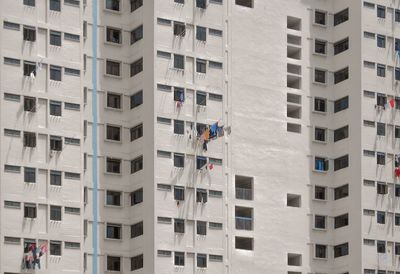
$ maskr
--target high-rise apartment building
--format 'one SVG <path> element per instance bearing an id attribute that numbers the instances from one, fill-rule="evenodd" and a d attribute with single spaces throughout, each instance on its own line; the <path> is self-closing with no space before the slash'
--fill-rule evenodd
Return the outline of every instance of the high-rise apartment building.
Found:
<path id="1" fill-rule="evenodd" d="M 390 0 L 115 0 L 0 0 L 0 9 L 0 270 L 0 274 L 41 273 L 114 273 L 169 274 L 174 273 L 251 274 L 400 274 L 400 87 L 400 0 Z"/>

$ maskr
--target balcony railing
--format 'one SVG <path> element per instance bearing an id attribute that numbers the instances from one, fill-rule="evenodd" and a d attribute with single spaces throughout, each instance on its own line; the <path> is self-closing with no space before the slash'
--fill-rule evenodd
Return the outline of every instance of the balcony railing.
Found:
<path id="1" fill-rule="evenodd" d="M 236 187 L 236 199 L 251 200 L 253 200 L 253 196 L 252 189 L 244 188 L 242 188 Z"/>
<path id="2" fill-rule="evenodd" d="M 236 229 L 241 230 L 253 230 L 253 219 L 249 217 L 235 217 L 236 223 Z"/>

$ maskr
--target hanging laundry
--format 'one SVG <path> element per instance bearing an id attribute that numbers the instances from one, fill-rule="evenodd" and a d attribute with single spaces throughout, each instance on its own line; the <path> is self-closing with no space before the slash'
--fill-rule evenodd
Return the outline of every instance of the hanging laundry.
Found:
<path id="1" fill-rule="evenodd" d="M 176 103 L 176 107 L 179 108 L 182 106 L 182 102 L 181 101 L 177 101 Z"/>
<path id="2" fill-rule="evenodd" d="M 212 126 L 211 124 L 210 131 L 210 139 L 217 137 L 218 125 L 218 121 L 216 124 L 215 122 Z"/>
<path id="3" fill-rule="evenodd" d="M 35 80 L 35 74 L 33 70 L 30 74 L 30 78 L 31 80 Z"/>
<path id="4" fill-rule="evenodd" d="M 184 93 L 182 93 L 184 92 L 180 93 L 179 97 L 179 101 L 182 102 L 184 102 Z"/>
<path id="5" fill-rule="evenodd" d="M 207 143 L 209 142 L 205 141 L 204 140 L 203 146 L 203 150 L 206 151 L 207 151 Z"/>
<path id="6" fill-rule="evenodd" d="M 42 255 L 46 253 L 47 253 L 48 249 L 48 245 L 49 244 L 45 243 L 40 246 L 40 247 Z"/>
<path id="7" fill-rule="evenodd" d="M 208 141 L 210 137 L 210 128 L 207 126 L 206 130 L 204 132 L 204 140 Z"/>
<path id="8" fill-rule="evenodd" d="M 396 177 L 400 177 L 400 168 L 395 168 L 395 175 Z"/>
<path id="9" fill-rule="evenodd" d="M 391 108 L 394 108 L 395 104 L 395 100 L 392 98 L 389 102 Z"/>
<path id="10" fill-rule="evenodd" d="M 208 166 L 211 171 L 214 167 L 214 166 L 211 162 Z"/>
<path id="11" fill-rule="evenodd" d="M 222 126 L 223 127 L 218 127 L 217 129 L 217 133 L 218 137 L 220 137 L 224 136 L 224 127 Z"/>

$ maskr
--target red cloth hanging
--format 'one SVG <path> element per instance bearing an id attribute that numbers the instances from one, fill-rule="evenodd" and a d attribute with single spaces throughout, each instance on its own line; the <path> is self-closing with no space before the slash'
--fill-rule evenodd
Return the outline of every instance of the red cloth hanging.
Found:
<path id="1" fill-rule="evenodd" d="M 400 177 L 400 168 L 395 168 L 395 175 L 396 177 Z"/>
<path id="2" fill-rule="evenodd" d="M 213 164 L 209 164 L 209 169 L 212 170 L 214 166 Z"/>
<path id="3" fill-rule="evenodd" d="M 395 100 L 393 98 L 389 101 L 391 108 L 394 108 L 395 104 Z"/>

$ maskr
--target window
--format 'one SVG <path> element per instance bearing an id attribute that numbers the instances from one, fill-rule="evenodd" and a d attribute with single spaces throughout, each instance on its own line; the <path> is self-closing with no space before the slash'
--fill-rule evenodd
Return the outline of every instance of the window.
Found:
<path id="1" fill-rule="evenodd" d="M 143 254 L 141 254 L 131 258 L 131 271 L 137 270 L 143 268 Z"/>
<path id="2" fill-rule="evenodd" d="M 51 134 L 50 139 L 50 149 L 54 151 L 61 151 L 62 149 L 62 138 L 59 136 L 52 136 Z"/>
<path id="3" fill-rule="evenodd" d="M 377 47 L 384 48 L 386 47 L 386 37 L 383 35 L 377 35 Z"/>
<path id="4" fill-rule="evenodd" d="M 381 123 L 377 122 L 377 135 L 380 136 L 385 136 L 385 133 L 386 127 L 385 123 Z"/>
<path id="5" fill-rule="evenodd" d="M 174 67 L 175 69 L 179 69 L 184 70 L 184 57 L 183 55 L 175 54 L 174 55 Z"/>
<path id="6" fill-rule="evenodd" d="M 174 34 L 175 36 L 179 36 L 184 37 L 186 32 L 185 23 L 179 22 L 174 21 Z"/>
<path id="7" fill-rule="evenodd" d="M 206 0 L 196 0 L 196 7 L 199 8 L 205 9 L 206 7 Z"/>
<path id="8" fill-rule="evenodd" d="M 62 178 L 61 173 L 60 171 L 51 170 L 50 173 L 50 185 L 59 186 L 61 186 L 62 182 Z"/>
<path id="9" fill-rule="evenodd" d="M 130 138 L 131 136 L 130 140 L 133 141 L 142 137 L 143 135 L 143 124 L 140 124 L 130 129 Z"/>
<path id="10" fill-rule="evenodd" d="M 395 195 L 396 197 L 400 197 L 400 185 L 396 184 L 395 187 Z"/>
<path id="11" fill-rule="evenodd" d="M 399 81 L 400 79 L 400 68 L 395 68 L 395 80 Z M 399 109 L 399 106 L 396 101 L 396 109 Z"/>
<path id="12" fill-rule="evenodd" d="M 349 250 L 348 243 L 343 243 L 345 244 L 342 244 L 334 246 L 334 256 L 335 258 L 348 255 Z"/>
<path id="13" fill-rule="evenodd" d="M 142 103 L 143 105 L 143 92 L 142 90 L 138 92 L 137 92 L 130 97 L 131 101 L 130 99 L 130 108 L 132 109 L 141 105 Z"/>
<path id="14" fill-rule="evenodd" d="M 318 200 L 326 200 L 326 187 L 320 186 L 315 186 L 314 191 L 314 198 Z"/>
<path id="15" fill-rule="evenodd" d="M 121 271 L 121 257 L 111 256 L 107 256 L 107 271 Z"/>
<path id="16" fill-rule="evenodd" d="M 253 8 L 253 1 L 255 0 L 235 0 L 235 4 L 238 5 L 250 8 Z"/>
<path id="17" fill-rule="evenodd" d="M 131 31 L 131 45 L 135 43 L 143 38 L 143 25 L 140 26 L 135 29 Z"/>
<path id="18" fill-rule="evenodd" d="M 61 81 L 61 67 L 57 66 L 50 65 L 50 80 L 57 81 Z"/>
<path id="19" fill-rule="evenodd" d="M 336 26 L 349 20 L 349 9 L 347 8 L 335 14 L 334 15 L 334 26 Z"/>
<path id="20" fill-rule="evenodd" d="M 335 229 L 343 227 L 348 225 L 349 223 L 349 219 L 348 214 L 345 214 L 338 216 L 334 218 L 334 227 Z"/>
<path id="21" fill-rule="evenodd" d="M 107 93 L 107 107 L 117 109 L 121 109 L 121 95 L 119 94 L 111 93 Z"/>
<path id="22" fill-rule="evenodd" d="M 5 129 L 4 130 L 4 135 L 6 136 L 15 137 L 19 137 L 21 136 L 21 132 L 19 130 Z"/>
<path id="23" fill-rule="evenodd" d="M 380 165 L 385 165 L 385 153 L 379 152 L 376 153 L 377 157 L 377 164 Z"/>
<path id="24" fill-rule="evenodd" d="M 36 29 L 33 27 L 27 26 L 23 26 L 23 39 L 24 41 L 35 42 L 36 40 Z"/>
<path id="25" fill-rule="evenodd" d="M 347 50 L 348 50 L 349 46 L 349 39 L 347 38 L 344 39 L 339 41 L 335 43 L 334 44 L 334 55 L 336 55 Z"/>
<path id="26" fill-rule="evenodd" d="M 345 168 L 349 166 L 349 159 L 348 155 L 345 155 L 335 159 L 334 162 L 334 171 L 336 171 Z"/>
<path id="27" fill-rule="evenodd" d="M 50 10 L 55 11 L 56 11 L 60 12 L 61 10 L 61 0 L 50 0 Z"/>
<path id="28" fill-rule="evenodd" d="M 143 58 L 140 58 L 140 59 L 134 62 L 130 65 L 131 73 L 130 71 L 130 76 L 132 77 L 138 74 L 143 71 Z"/>
<path id="29" fill-rule="evenodd" d="M 106 9 L 117 11 L 121 10 L 120 9 L 120 0 L 106 0 Z"/>
<path id="30" fill-rule="evenodd" d="M 24 64 L 24 76 L 29 76 L 33 75 L 36 76 L 36 63 L 25 61 Z"/>
<path id="31" fill-rule="evenodd" d="M 377 223 L 380 224 L 385 224 L 385 212 L 379 211 L 377 211 Z"/>
<path id="32" fill-rule="evenodd" d="M 235 240 L 235 247 L 236 249 L 249 250 L 253 250 L 253 238 L 241 237 L 237 237 L 236 235 Z"/>
<path id="33" fill-rule="evenodd" d="M 343 81 L 348 79 L 349 77 L 349 71 L 348 67 L 345 68 L 338 71 L 334 72 L 334 83 L 337 84 Z"/>
<path id="34" fill-rule="evenodd" d="M 315 41 L 315 53 L 321 54 L 325 55 L 326 53 L 326 47 L 327 43 L 326 41 L 316 40 Z"/>
<path id="35" fill-rule="evenodd" d="M 174 87 L 174 101 L 183 102 L 184 102 L 185 98 L 185 96 L 184 89 L 179 87 Z"/>
<path id="36" fill-rule="evenodd" d="M 80 41 L 80 36 L 78 35 L 73 34 L 69 33 L 64 33 L 64 39 L 67 40 L 78 42 Z"/>
<path id="37" fill-rule="evenodd" d="M 326 216 L 316 215 L 314 217 L 314 228 L 319 229 L 326 229 Z"/>
<path id="38" fill-rule="evenodd" d="M 384 6 L 377 5 L 377 17 L 380 18 L 384 19 L 386 16 L 386 10 Z"/>
<path id="39" fill-rule="evenodd" d="M 326 81 L 326 72 L 325 70 L 315 69 L 314 74 L 314 81 L 317 83 L 324 83 L 325 85 Z"/>
<path id="40" fill-rule="evenodd" d="M 106 193 L 106 204 L 108 205 L 117 206 L 121 206 L 121 192 L 117 191 L 111 191 L 107 190 Z"/>
<path id="41" fill-rule="evenodd" d="M 386 183 L 378 182 L 377 185 L 377 194 L 387 194 L 388 192 L 388 187 Z"/>
<path id="42" fill-rule="evenodd" d="M 395 12 L 395 22 L 400 22 L 400 10 L 396 9 Z"/>
<path id="43" fill-rule="evenodd" d="M 35 0 L 24 0 L 23 3 L 25 5 L 34 7 L 35 5 Z"/>
<path id="44" fill-rule="evenodd" d="M 185 223 L 183 219 L 174 219 L 174 232 L 177 233 L 185 233 Z"/>
<path id="45" fill-rule="evenodd" d="M 106 170 L 108 173 L 112 173 L 119 174 L 121 173 L 121 161 L 120 159 L 116 159 L 110 158 L 107 157 L 106 162 Z"/>
<path id="46" fill-rule="evenodd" d="M 61 105 L 63 104 L 59 101 L 50 101 L 50 115 L 55 116 L 61 116 L 62 109 Z"/>
<path id="47" fill-rule="evenodd" d="M 52 31 L 51 29 L 50 34 L 50 45 L 59 46 L 61 46 L 61 32 L 56 31 Z"/>
<path id="48" fill-rule="evenodd" d="M 206 73 L 206 67 L 207 61 L 202 59 L 196 59 L 196 72 L 199 73 Z"/>
<path id="49" fill-rule="evenodd" d="M 80 109 L 80 104 L 70 103 L 65 102 L 64 104 L 64 108 L 70 110 L 75 110 L 79 111 Z"/>
<path id="50" fill-rule="evenodd" d="M 197 221 L 196 224 L 196 231 L 197 235 L 206 235 L 207 233 L 207 222 L 201 221 Z"/>
<path id="51" fill-rule="evenodd" d="M 196 103 L 197 105 L 206 106 L 207 98 L 207 96 L 205 92 L 197 91 L 196 94 Z"/>
<path id="52" fill-rule="evenodd" d="M 118 224 L 112 224 L 108 223 L 106 227 L 106 238 L 111 239 L 121 239 L 122 237 L 122 225 Z"/>
<path id="53" fill-rule="evenodd" d="M 24 218 L 36 218 L 37 216 L 37 211 L 36 204 L 25 203 L 24 206 Z"/>
<path id="54" fill-rule="evenodd" d="M 315 22 L 314 20 L 315 24 L 323 25 L 326 25 L 326 17 L 327 13 L 322 11 L 315 11 L 315 17 L 314 15 Z"/>
<path id="55" fill-rule="evenodd" d="M 131 12 L 135 11 L 136 10 L 142 6 L 143 4 L 143 0 L 130 0 Z"/>
<path id="56" fill-rule="evenodd" d="M 59 241 L 50 241 L 50 255 L 55 256 L 61 256 L 61 242 Z"/>
<path id="57" fill-rule="evenodd" d="M 185 191 L 184 187 L 178 186 L 174 186 L 174 199 L 177 201 L 184 201 L 185 197 Z"/>
<path id="58" fill-rule="evenodd" d="M 106 125 L 106 139 L 109 140 L 117 141 L 121 141 L 121 128 L 120 126 L 116 126 Z"/>
<path id="59" fill-rule="evenodd" d="M 217 36 L 218 37 L 222 37 L 223 35 L 223 31 L 221 30 L 209 28 L 209 35 Z"/>
<path id="60" fill-rule="evenodd" d="M 209 229 L 220 230 L 222 230 L 223 225 L 222 223 L 210 222 L 209 223 Z"/>
<path id="61" fill-rule="evenodd" d="M 65 172 L 65 176 L 64 174 L 65 179 L 76 180 L 80 180 L 80 175 L 79 173 Z"/>
<path id="62" fill-rule="evenodd" d="M 25 167 L 24 170 L 24 182 L 29 183 L 35 183 L 36 181 L 36 169 L 34 168 Z"/>
<path id="63" fill-rule="evenodd" d="M 140 236 L 143 235 L 143 222 L 141 222 L 143 221 L 139 222 L 135 224 L 131 225 L 131 238 L 135 238 Z"/>
<path id="64" fill-rule="evenodd" d="M 207 158 L 199 156 L 197 156 L 196 163 L 196 168 L 198 169 L 202 169 L 207 163 Z"/>
<path id="65" fill-rule="evenodd" d="M 395 243 L 395 255 L 400 255 L 400 243 Z M 398 272 L 395 274 L 400 274 Z"/>
<path id="66" fill-rule="evenodd" d="M 396 212 L 395 217 L 395 224 L 396 226 L 400 226 L 400 214 L 397 214 Z"/>
<path id="67" fill-rule="evenodd" d="M 141 188 L 131 193 L 131 206 L 138 204 L 143 202 L 143 189 Z"/>
<path id="68" fill-rule="evenodd" d="M 395 138 L 400 138 L 400 127 L 399 126 L 395 126 Z"/>
<path id="69" fill-rule="evenodd" d="M 131 161 L 131 174 L 135 173 L 143 169 L 143 156 L 140 156 L 136 158 Z"/>
<path id="70" fill-rule="evenodd" d="M 386 242 L 384 241 L 377 241 L 377 253 L 386 253 Z"/>
<path id="71" fill-rule="evenodd" d="M 314 111 L 322 112 L 326 112 L 326 99 L 318 98 L 314 98 Z"/>
<path id="72" fill-rule="evenodd" d="M 178 120 L 174 120 L 174 134 L 176 134 L 183 135 L 184 133 L 184 121 Z"/>
<path id="73" fill-rule="evenodd" d="M 348 138 L 349 132 L 349 127 L 347 126 L 345 126 L 338 129 L 334 130 L 334 142 L 335 142 Z"/>
<path id="74" fill-rule="evenodd" d="M 347 96 L 345 97 L 344 97 L 334 101 L 334 113 L 335 113 L 339 112 L 348 108 L 349 104 L 349 97 Z"/>
<path id="75" fill-rule="evenodd" d="M 348 184 L 342 186 L 334 188 L 334 200 L 338 200 L 346 197 L 349 196 L 349 188 Z"/>
<path id="76" fill-rule="evenodd" d="M 119 62 L 108 60 L 106 60 L 106 74 L 116 76 L 120 76 L 121 74 L 120 69 L 121 63 Z"/>
<path id="77" fill-rule="evenodd" d="M 108 27 L 106 27 L 106 41 L 109 42 L 119 44 L 123 43 L 122 42 L 122 31 L 119 29 L 112 28 Z"/>
<path id="78" fill-rule="evenodd" d="M 377 64 L 377 76 L 381 77 L 385 77 L 386 71 L 386 66 L 382 64 Z"/>
<path id="79" fill-rule="evenodd" d="M 197 267 L 200 268 L 206 268 L 207 266 L 207 255 L 205 254 L 197 254 Z"/>
<path id="80" fill-rule="evenodd" d="M 329 168 L 329 160 L 325 158 L 317 157 L 315 157 L 315 170 L 318 171 L 327 171 Z"/>
<path id="81" fill-rule="evenodd" d="M 210 68 L 221 69 L 223 68 L 223 64 L 221 62 L 209 61 L 209 66 Z"/>
<path id="82" fill-rule="evenodd" d="M 327 258 L 327 246 L 325 245 L 316 244 L 315 247 L 315 257 L 318 258 Z"/>
<path id="83" fill-rule="evenodd" d="M 20 173 L 21 167 L 12 165 L 4 165 L 4 171 L 7 172 L 16 173 Z"/>
<path id="84" fill-rule="evenodd" d="M 24 135 L 23 141 L 24 147 L 36 147 L 36 133 L 28 132 L 24 132 L 23 137 Z"/>
<path id="85" fill-rule="evenodd" d="M 197 26 L 196 29 L 196 38 L 197 40 L 205 42 L 207 40 L 207 36 L 206 34 L 207 32 L 205 27 Z"/>
<path id="86" fill-rule="evenodd" d="M 385 107 L 387 100 L 387 98 L 385 94 L 377 93 L 377 106 Z"/>
<path id="87" fill-rule="evenodd" d="M 50 206 L 50 220 L 55 221 L 60 221 L 62 220 L 61 213 L 61 206 Z"/>
<path id="88" fill-rule="evenodd" d="M 21 62 L 20 59 L 11 58 L 7 57 L 4 57 L 4 64 L 13 65 L 18 66 L 19 67 Z M 8 92 L 7 94 L 9 94 Z"/>
<path id="89" fill-rule="evenodd" d="M 184 252 L 174 252 L 174 265 L 177 266 L 184 266 L 185 264 L 185 256 Z"/>
<path id="90" fill-rule="evenodd" d="M 196 202 L 199 203 L 207 203 L 208 200 L 207 191 L 206 189 L 197 189 L 196 192 Z"/>

